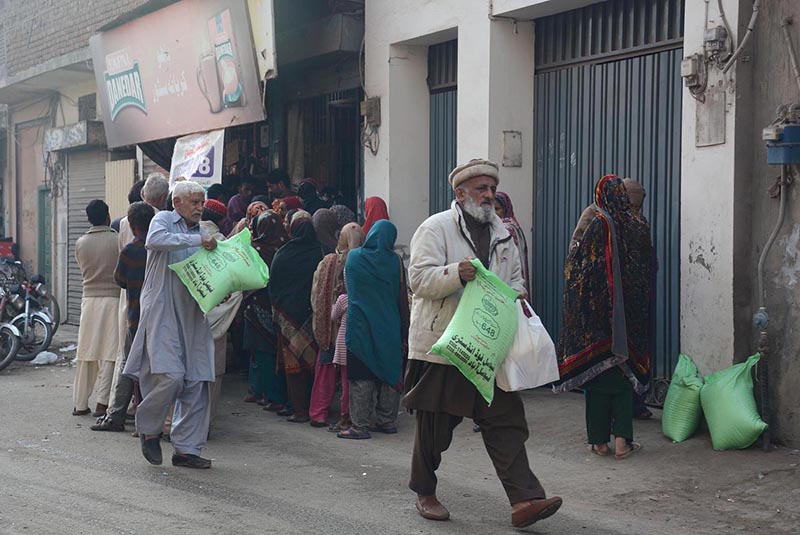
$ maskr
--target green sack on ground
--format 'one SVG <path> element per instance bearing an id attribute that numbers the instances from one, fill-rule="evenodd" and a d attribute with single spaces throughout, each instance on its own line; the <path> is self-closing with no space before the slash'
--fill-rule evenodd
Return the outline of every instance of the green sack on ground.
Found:
<path id="1" fill-rule="evenodd" d="M 202 249 L 185 260 L 169 266 L 177 275 L 205 314 L 223 301 L 225 297 L 234 292 L 265 288 L 269 280 L 268 268 L 251 244 L 251 232 L 246 228 L 228 240 L 218 242 L 217 247 L 211 251 Z"/>
<path id="2" fill-rule="evenodd" d="M 517 311 L 515 303 L 518 293 L 493 273 L 485 268 L 478 259 L 472 259 L 472 263 L 477 270 L 476 279 L 467 283 L 454 316 L 443 334 L 430 351 L 447 359 L 461 371 L 463 375 L 473 383 L 486 401 L 491 404 L 493 398 L 496 372 L 502 362 L 507 356 L 515 338 L 518 324 Z"/>
<path id="3" fill-rule="evenodd" d="M 695 432 L 702 416 L 701 393 L 703 382 L 695 365 L 687 355 L 681 354 L 672 377 L 670 385 L 664 402 L 662 420 L 662 430 L 664 435 L 676 442 L 681 442 L 691 437 Z"/>
<path id="4" fill-rule="evenodd" d="M 705 378 L 706 383 L 701 392 L 702 406 L 710 432 L 714 450 L 743 449 L 751 446 L 768 426 L 760 419 L 753 394 L 753 384 L 751 371 L 760 359 L 760 353 L 747 358 L 747 361 L 710 375 Z"/>

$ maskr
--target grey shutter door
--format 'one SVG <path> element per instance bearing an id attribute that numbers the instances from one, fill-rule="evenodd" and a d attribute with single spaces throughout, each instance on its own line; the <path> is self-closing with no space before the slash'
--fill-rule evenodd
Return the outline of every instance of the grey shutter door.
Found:
<path id="1" fill-rule="evenodd" d="M 429 209 L 431 215 L 448 209 L 454 197 L 453 191 L 448 181 L 448 175 L 456 165 L 457 141 L 457 39 L 429 47 L 428 74 L 428 83 L 430 91 L 429 140 L 430 159 L 429 164 Z"/>
<path id="2" fill-rule="evenodd" d="M 80 319 L 82 292 L 82 275 L 75 257 L 75 241 L 90 228 L 85 211 L 87 204 L 94 199 L 105 199 L 105 174 L 106 151 L 82 151 L 69 154 L 68 159 L 68 266 L 67 289 L 67 323 L 78 325 Z"/>
<path id="3" fill-rule="evenodd" d="M 659 264 L 655 280 L 654 331 L 650 349 L 654 378 L 670 378 L 680 349 L 680 237 L 681 77 L 683 0 L 612 0 L 536 21 L 536 63 L 534 111 L 535 150 L 533 259 L 532 266 L 532 304 L 553 336 L 558 336 L 561 322 L 564 279 L 563 270 L 572 231 L 583 209 L 593 201 L 594 185 L 605 174 L 638 179 L 648 192 L 642 211 L 651 224 L 651 236 Z M 659 391 L 652 401 L 658 403 L 663 392 Z"/>

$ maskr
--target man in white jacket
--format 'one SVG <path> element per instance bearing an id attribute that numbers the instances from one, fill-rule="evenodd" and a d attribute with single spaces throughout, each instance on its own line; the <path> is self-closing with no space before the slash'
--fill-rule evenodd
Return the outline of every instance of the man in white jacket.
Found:
<path id="1" fill-rule="evenodd" d="M 497 164 L 486 160 L 472 160 L 453 170 L 448 177 L 457 197 L 449 210 L 430 216 L 417 230 L 412 239 L 408 281 L 414 293 L 409 336 L 409 359 L 404 406 L 415 411 L 417 424 L 412 461 L 410 488 L 417 493 L 416 507 L 422 517 L 434 520 L 447 520 L 450 512 L 436 499 L 436 470 L 451 442 L 454 428 L 465 418 L 472 418 L 480 427 L 485 445 L 512 506 L 512 524 L 519 529 L 555 514 L 563 501 L 558 497 L 546 498 L 544 490 L 530 469 L 524 444 L 529 435 L 522 401 L 517 393 L 508 393 L 496 388 L 492 405 L 486 403 L 473 385 L 447 360 L 429 351 L 443 333 L 457 308 L 464 286 L 477 275 L 468 259 L 479 258 L 483 264 L 520 293 L 520 298 L 526 298 L 518 251 L 510 235 L 494 212 L 494 199 L 499 181 Z"/>

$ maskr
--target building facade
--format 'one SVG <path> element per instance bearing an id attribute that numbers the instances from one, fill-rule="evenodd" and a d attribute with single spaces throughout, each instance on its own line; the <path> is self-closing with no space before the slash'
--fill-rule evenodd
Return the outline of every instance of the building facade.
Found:
<path id="1" fill-rule="evenodd" d="M 779 202 L 765 193 L 781 169 L 767 165 L 761 130 L 773 122 L 776 108 L 800 98 L 781 24 L 789 16 L 800 22 L 800 5 L 789 0 L 764 3 L 749 33 L 754 2 L 722 0 L 723 14 L 715 3 L 674 0 L 452 0 L 400 2 L 369 0 L 366 12 L 365 96 L 381 98 L 380 150 L 375 155 L 365 151 L 365 194 L 385 196 L 398 229 L 401 246 L 406 248 L 419 221 L 448 202 L 447 171 L 456 163 L 483 156 L 501 163 L 501 188 L 514 198 L 516 215 L 530 235 L 534 307 L 554 334 L 558 332 L 563 267 L 570 232 L 584 206 L 592 201 L 592 185 L 605 173 L 638 178 L 648 190 L 644 211 L 650 221 L 659 262 L 654 365 L 657 380 L 651 400 L 661 401 L 679 352 L 690 354 L 705 375 L 743 360 L 758 349 L 759 332 L 751 321 L 759 306 L 757 263 L 776 218 Z M 787 184 L 787 217 L 766 260 L 765 295 L 770 317 L 767 383 L 757 382 L 757 396 L 769 401 L 768 416 L 776 440 L 796 446 L 800 441 L 800 369 L 796 357 L 800 341 L 791 326 L 797 311 L 798 234 L 796 196 Z M 682 61 L 691 55 L 700 60 L 701 87 L 684 85 Z M 736 62 L 723 74 L 725 59 L 751 33 Z M 790 37 L 800 46 L 799 25 L 789 26 Z M 720 38 L 718 27 L 731 29 Z"/>

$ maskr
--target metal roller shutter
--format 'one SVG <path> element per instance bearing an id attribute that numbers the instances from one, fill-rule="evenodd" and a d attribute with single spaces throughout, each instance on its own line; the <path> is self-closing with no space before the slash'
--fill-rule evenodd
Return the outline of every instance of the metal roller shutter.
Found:
<path id="1" fill-rule="evenodd" d="M 558 335 L 561 321 L 564 264 L 572 231 L 582 210 L 593 201 L 593 186 L 602 175 L 610 173 L 639 180 L 647 190 L 643 214 L 649 219 L 659 265 L 656 284 L 656 324 L 654 341 L 651 347 L 654 378 L 670 378 L 680 349 L 679 299 L 680 249 L 681 57 L 683 0 L 612 0 L 536 21 L 535 116 L 534 120 L 536 161 L 534 191 L 533 304 L 551 334 Z M 652 401 L 659 403 L 664 392 L 660 388 Z"/>
<path id="2" fill-rule="evenodd" d="M 429 168 L 429 207 L 431 215 L 448 209 L 454 197 L 447 179 L 449 174 L 456 165 L 457 133 L 457 39 L 429 47 L 428 70 L 428 84 L 430 89 L 429 142 L 430 157 Z"/>
<path id="3" fill-rule="evenodd" d="M 78 324 L 80 317 L 80 308 L 82 296 L 82 278 L 80 269 L 75 258 L 75 241 L 90 228 L 85 211 L 87 204 L 94 199 L 105 199 L 105 163 L 108 155 L 103 151 L 92 150 L 70 153 L 68 157 L 68 266 L 67 289 L 67 322 L 71 324 Z"/>

